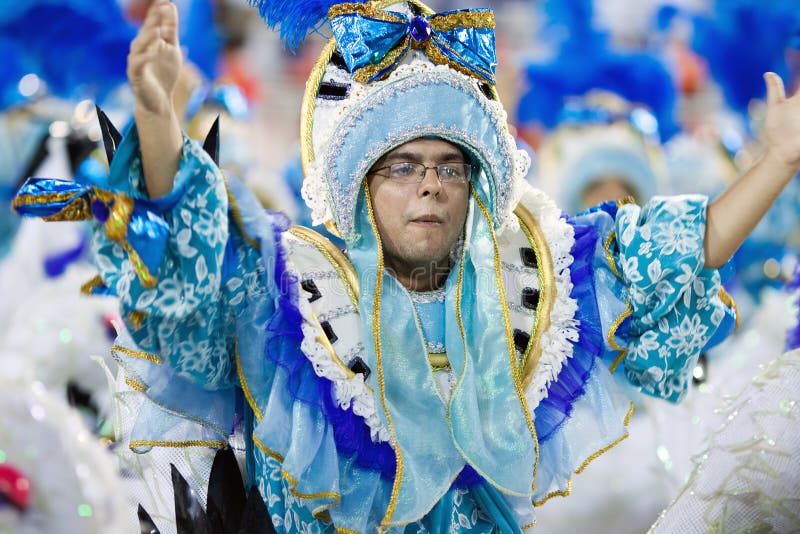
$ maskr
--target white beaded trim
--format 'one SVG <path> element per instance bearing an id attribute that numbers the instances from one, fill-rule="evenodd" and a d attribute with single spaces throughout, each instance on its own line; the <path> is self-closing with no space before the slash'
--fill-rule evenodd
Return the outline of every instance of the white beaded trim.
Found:
<path id="1" fill-rule="evenodd" d="M 574 229 L 561 217 L 561 213 L 552 200 L 541 191 L 526 184 L 522 189 L 521 202 L 536 219 L 548 245 L 553 262 L 556 291 L 554 304 L 550 316 L 550 327 L 542 333 L 541 340 L 542 353 L 537 367 L 525 394 L 529 409 L 533 410 L 547 394 L 550 383 L 556 379 L 565 360 L 573 355 L 573 344 L 579 341 L 579 322 L 574 318 L 578 308 L 577 301 L 569 296 L 573 288 L 570 273 L 573 258 L 570 252 L 574 242 Z"/>

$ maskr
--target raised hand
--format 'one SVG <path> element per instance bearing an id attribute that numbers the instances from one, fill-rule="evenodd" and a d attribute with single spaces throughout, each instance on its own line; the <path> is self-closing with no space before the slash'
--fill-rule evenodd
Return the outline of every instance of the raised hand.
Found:
<path id="1" fill-rule="evenodd" d="M 178 16 L 176 6 L 167 0 L 156 0 L 149 10 L 144 23 L 131 44 L 127 70 L 129 81 L 135 96 L 134 117 L 139 136 L 143 170 L 148 193 L 152 197 L 161 197 L 171 191 L 174 177 L 177 171 L 182 151 L 182 138 L 180 122 L 177 115 L 173 97 L 183 63 L 178 40 Z"/>
<path id="2" fill-rule="evenodd" d="M 707 211 L 707 222 L 704 246 L 705 254 L 705 266 L 710 267 L 720 267 L 728 260 L 760 220 L 787 184 L 800 169 L 800 92 L 787 99 L 781 78 L 773 73 L 766 73 L 764 77 L 767 85 L 767 114 L 762 139 L 764 151 L 759 160 L 738 180 L 730 186 L 709 205 Z"/>
<path id="3" fill-rule="evenodd" d="M 787 165 L 796 172 L 800 167 L 800 89 L 792 97 L 786 97 L 782 79 L 774 73 L 769 72 L 764 75 L 767 86 L 767 112 L 764 130 L 764 139 L 766 151 L 765 157 L 774 157 L 778 161 Z"/>
<path id="4" fill-rule="evenodd" d="M 127 67 L 127 73 L 135 98 L 135 115 L 150 114 L 163 117 L 173 112 L 172 98 L 182 65 L 182 57 L 178 39 L 178 15 L 176 6 L 168 0 L 156 0 L 149 9 L 145 20 L 136 37 L 131 43 Z"/>

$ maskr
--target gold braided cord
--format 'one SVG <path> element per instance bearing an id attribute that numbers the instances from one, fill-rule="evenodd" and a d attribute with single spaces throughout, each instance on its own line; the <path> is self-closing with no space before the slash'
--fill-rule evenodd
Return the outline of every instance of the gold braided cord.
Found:
<path id="1" fill-rule="evenodd" d="M 125 383 L 133 390 L 140 392 L 145 392 L 147 388 L 147 387 L 139 382 L 134 380 L 130 378 L 125 378 Z"/>
<path id="2" fill-rule="evenodd" d="M 522 372 L 522 387 L 527 389 L 532 379 L 542 354 L 541 337 L 550 327 L 550 317 L 556 298 L 556 288 L 553 261 L 546 239 L 537 220 L 522 204 L 518 204 L 514 211 L 520 222 L 520 226 L 536 254 L 539 283 L 539 299 L 533 331 L 519 366 Z"/>
<path id="3" fill-rule="evenodd" d="M 431 28 L 436 31 L 443 32 L 468 27 L 481 29 L 484 28 L 495 28 L 495 20 L 494 13 L 490 11 L 477 12 L 473 11 L 457 11 L 444 16 L 440 16 L 432 17 L 430 21 Z"/>
<path id="4" fill-rule="evenodd" d="M 260 243 L 248 234 L 245 228 L 243 220 L 239 206 L 227 183 L 227 179 L 223 172 L 223 177 L 230 210 L 236 225 L 239 229 L 245 241 L 257 251 L 260 251 Z"/>
<path id="5" fill-rule="evenodd" d="M 329 240 L 320 234 L 313 230 L 302 226 L 293 226 L 289 228 L 289 233 L 306 242 L 313 244 L 329 263 L 336 271 L 346 290 L 354 306 L 358 309 L 359 291 L 359 280 L 354 268 L 346 255 Z"/>
<path id="6" fill-rule="evenodd" d="M 731 295 L 727 292 L 725 288 L 721 286 L 719 290 L 718 295 L 720 299 L 724 304 L 730 308 L 732 308 L 735 314 L 735 329 L 739 329 L 740 325 L 741 317 L 738 307 L 735 301 Z"/>
<path id="7" fill-rule="evenodd" d="M 628 427 L 634 410 L 634 403 L 630 402 L 628 410 L 623 420 L 625 432 L 621 437 L 592 454 L 575 470 L 575 474 L 581 474 L 587 468 L 590 463 L 626 439 L 629 435 Z M 534 503 L 534 506 L 540 506 L 552 498 L 557 496 L 566 497 L 571 494 L 573 481 L 573 477 L 569 478 L 566 490 L 557 490 L 550 493 L 541 500 Z"/>
<path id="8" fill-rule="evenodd" d="M 632 315 L 632 309 L 629 302 L 626 300 L 626 310 L 621 313 L 612 324 L 607 335 L 607 340 L 610 347 L 615 350 L 620 351 L 609 369 L 611 373 L 614 373 L 619 364 L 622 362 L 628 351 L 625 347 L 621 347 L 616 343 L 615 336 L 617 331 L 620 326 L 628 317 Z"/>
<path id="9" fill-rule="evenodd" d="M 570 495 L 572 491 L 573 481 L 571 476 L 567 484 L 567 488 L 564 490 L 555 490 L 549 493 L 544 497 L 538 501 L 536 501 L 533 503 L 535 507 L 539 507 L 545 503 L 549 500 L 555 497 L 566 497 Z"/>
<path id="10" fill-rule="evenodd" d="M 282 455 L 275 451 L 267 447 L 263 443 L 253 432 L 252 438 L 254 443 L 263 453 L 272 458 L 276 460 L 280 463 L 283 463 L 284 459 Z"/>
<path id="11" fill-rule="evenodd" d="M 227 446 L 227 442 L 223 440 L 216 441 L 206 440 L 195 440 L 179 441 L 175 442 L 167 441 L 139 440 L 129 442 L 129 447 L 132 449 L 139 447 L 159 447 L 176 448 L 197 447 L 224 448 Z"/>
<path id="12" fill-rule="evenodd" d="M 300 498 L 309 500 L 314 499 L 331 499 L 337 502 L 334 506 L 337 506 L 341 503 L 341 495 L 334 492 L 324 492 L 309 494 L 300 492 L 296 490 L 296 487 L 299 483 L 292 475 L 281 468 L 281 475 L 290 485 L 289 489 L 292 494 Z M 314 512 L 316 513 L 320 513 L 326 510 L 321 509 Z"/>
<path id="13" fill-rule="evenodd" d="M 390 412 L 387 407 L 385 389 L 385 379 L 383 371 L 380 331 L 380 313 L 382 286 L 384 271 L 384 262 L 381 238 L 376 225 L 369 189 L 365 180 L 363 186 L 370 225 L 377 242 L 377 268 L 375 290 L 373 297 L 373 306 L 372 329 L 377 369 L 380 401 L 386 417 L 390 433 L 391 445 L 395 452 L 396 462 L 396 470 L 389 504 L 381 522 L 383 526 L 391 521 L 397 502 L 397 496 L 401 486 L 404 468 L 403 456 L 396 439 L 396 435 L 393 426 Z"/>
<path id="14" fill-rule="evenodd" d="M 249 405 L 257 421 L 260 422 L 263 416 L 253 397 L 242 368 L 238 346 L 238 341 L 237 339 L 234 349 L 236 367 L 242 390 Z"/>
<path id="15" fill-rule="evenodd" d="M 613 230 L 608 236 L 604 244 L 604 248 L 609 266 L 611 270 L 619 279 L 623 279 L 623 278 L 616 265 L 611 248 L 612 243 L 616 240 L 616 234 Z"/>
<path id="16" fill-rule="evenodd" d="M 310 74 L 305 90 L 301 105 L 301 116 L 300 133 L 301 153 L 304 175 L 308 175 L 309 170 L 307 166 L 315 160 L 315 156 L 313 144 L 313 118 L 315 109 L 316 99 L 319 87 L 329 62 L 336 49 L 336 42 L 334 38 L 331 38 L 321 53 Z"/>
<path id="17" fill-rule="evenodd" d="M 471 189 L 473 196 L 485 219 L 491 236 L 494 252 L 494 267 L 496 280 L 503 316 L 509 362 L 509 367 L 520 405 L 530 432 L 535 444 L 535 459 L 533 477 L 532 491 L 535 491 L 536 480 L 539 458 L 539 445 L 537 433 L 528 407 L 521 381 L 516 359 L 516 351 L 513 338 L 505 289 L 502 277 L 501 263 L 498 245 L 492 224 L 491 217 L 488 210 L 478 195 Z"/>
<path id="18" fill-rule="evenodd" d="M 534 521 L 525 525 L 519 528 L 524 531 L 533 527 L 537 524 L 537 520 L 534 520 Z"/>
<path id="19" fill-rule="evenodd" d="M 129 356 L 133 357 L 147 360 L 159 365 L 163 363 L 160 357 L 146 352 L 133 350 L 124 346 L 114 344 L 110 350 L 120 352 Z"/>
<path id="20" fill-rule="evenodd" d="M 335 530 L 337 534 L 363 534 L 358 531 L 353 530 L 344 528 L 342 527 L 334 526 Z"/>
<path id="21" fill-rule="evenodd" d="M 623 424 L 626 430 L 625 434 L 618 439 L 589 456 L 574 473 L 580 474 L 587 468 L 590 463 L 609 450 L 620 443 L 629 436 L 628 427 L 634 410 L 634 406 L 633 402 L 630 402 L 628 411 L 623 421 Z"/>
<path id="22" fill-rule="evenodd" d="M 80 290 L 81 294 L 86 295 L 92 295 L 94 289 L 105 286 L 100 275 L 98 274 L 80 286 Z"/>

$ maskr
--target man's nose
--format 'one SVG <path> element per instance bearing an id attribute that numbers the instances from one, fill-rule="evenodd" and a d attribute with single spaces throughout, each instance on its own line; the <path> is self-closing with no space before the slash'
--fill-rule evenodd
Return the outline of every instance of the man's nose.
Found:
<path id="1" fill-rule="evenodd" d="M 420 183 L 418 190 L 420 196 L 426 196 L 429 194 L 435 196 L 439 194 L 443 187 L 438 175 L 437 167 L 429 167 L 425 169 L 425 174 L 423 179 Z"/>

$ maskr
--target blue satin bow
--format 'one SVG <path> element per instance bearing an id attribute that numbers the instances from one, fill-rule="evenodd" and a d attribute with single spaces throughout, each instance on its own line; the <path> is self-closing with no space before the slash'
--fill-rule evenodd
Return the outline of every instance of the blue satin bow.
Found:
<path id="1" fill-rule="evenodd" d="M 11 205 L 21 215 L 29 217 L 40 217 L 47 221 L 82 220 L 93 219 L 103 224 L 108 237 L 121 244 L 128 255 L 143 286 L 151 288 L 156 286 L 158 268 L 166 246 L 169 230 L 167 222 L 146 202 L 121 193 L 117 193 L 91 186 L 82 185 L 72 181 L 43 178 L 29 178 L 20 189 Z"/>
<path id="2" fill-rule="evenodd" d="M 384 78 L 397 66 L 411 48 L 420 49 L 436 64 L 444 64 L 491 85 L 495 83 L 494 73 L 496 65 L 494 30 L 494 14 L 488 9 L 457 10 L 432 15 L 428 17 L 418 16 L 409 19 L 401 13 L 379 10 L 368 4 L 347 3 L 334 6 L 329 13 L 330 23 L 338 48 L 351 74 L 361 83 L 369 83 Z"/>

